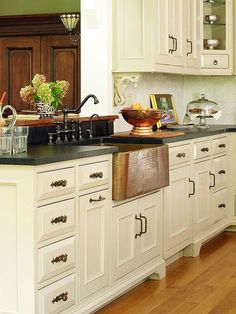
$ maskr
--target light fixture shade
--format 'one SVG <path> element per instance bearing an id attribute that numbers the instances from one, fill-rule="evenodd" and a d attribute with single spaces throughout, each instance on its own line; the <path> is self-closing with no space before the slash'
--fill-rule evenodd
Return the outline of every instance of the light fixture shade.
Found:
<path id="1" fill-rule="evenodd" d="M 64 14 L 60 15 L 61 20 L 65 27 L 69 32 L 73 31 L 75 29 L 80 17 L 79 14 L 75 13 L 71 14 Z"/>

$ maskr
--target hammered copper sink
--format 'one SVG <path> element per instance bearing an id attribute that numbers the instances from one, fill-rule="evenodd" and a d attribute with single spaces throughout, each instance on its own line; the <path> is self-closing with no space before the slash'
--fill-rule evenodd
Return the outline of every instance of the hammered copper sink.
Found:
<path id="1" fill-rule="evenodd" d="M 169 173 L 168 150 L 168 146 L 162 144 L 158 145 L 146 144 L 133 144 L 117 143 L 109 144 L 105 143 L 102 145 L 107 146 L 111 145 L 118 147 L 118 152 L 113 154 L 113 178 L 112 199 L 118 201 L 123 200 L 149 192 L 150 192 L 163 187 L 169 185 Z"/>

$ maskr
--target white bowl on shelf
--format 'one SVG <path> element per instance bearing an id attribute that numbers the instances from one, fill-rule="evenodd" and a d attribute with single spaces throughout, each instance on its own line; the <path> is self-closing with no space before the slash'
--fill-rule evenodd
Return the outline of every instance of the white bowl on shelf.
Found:
<path id="1" fill-rule="evenodd" d="M 221 42 L 217 39 L 204 39 L 204 48 L 212 50 L 218 47 L 220 43 Z"/>
<path id="2" fill-rule="evenodd" d="M 218 16 L 216 15 L 205 15 L 205 18 L 206 22 L 210 23 L 208 24 L 213 24 L 218 20 Z"/>

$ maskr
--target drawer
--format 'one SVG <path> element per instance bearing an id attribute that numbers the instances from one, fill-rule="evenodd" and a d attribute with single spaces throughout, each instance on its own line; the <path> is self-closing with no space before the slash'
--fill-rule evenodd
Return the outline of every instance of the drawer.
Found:
<path id="1" fill-rule="evenodd" d="M 226 153 L 227 151 L 227 137 L 221 137 L 223 138 L 218 138 L 214 140 L 213 141 L 213 154 Z"/>
<path id="2" fill-rule="evenodd" d="M 109 161 L 101 161 L 101 162 L 82 165 L 79 166 L 78 175 L 78 179 L 79 189 L 81 190 L 101 185 L 106 184 L 109 182 L 109 175 L 110 177 L 109 170 Z"/>
<path id="3" fill-rule="evenodd" d="M 197 159 L 206 157 L 211 156 L 213 148 L 212 147 L 212 142 L 208 140 L 209 141 L 204 141 L 196 143 L 194 143 L 194 159 Z"/>
<path id="4" fill-rule="evenodd" d="M 43 314 L 54 314 L 59 313 L 68 308 L 76 303 L 75 294 L 76 296 L 75 285 L 75 275 L 71 275 L 66 277 L 38 291 L 39 306 L 38 313 Z"/>
<path id="5" fill-rule="evenodd" d="M 74 192 L 75 190 L 75 170 L 74 166 L 69 168 L 61 169 L 50 171 L 40 173 L 39 172 L 37 177 L 38 189 L 38 200 L 42 200 L 62 195 Z"/>
<path id="6" fill-rule="evenodd" d="M 41 282 L 74 267 L 75 267 L 75 237 L 70 237 L 70 238 L 60 241 L 42 248 L 38 250 L 38 282 Z"/>
<path id="7" fill-rule="evenodd" d="M 173 147 L 169 148 L 169 165 L 171 166 L 181 164 L 181 163 L 190 162 L 191 158 L 191 148 L 190 144 L 186 144 L 188 145 L 177 146 L 179 147 Z"/>
<path id="8" fill-rule="evenodd" d="M 75 199 L 71 199 L 59 202 L 39 207 L 38 208 L 38 242 L 43 241 L 75 230 Z"/>
<path id="9" fill-rule="evenodd" d="M 208 68 L 212 69 L 215 68 L 225 69 L 229 68 L 229 56 L 227 55 L 203 55 L 202 58 L 202 68 Z"/>
<path id="10" fill-rule="evenodd" d="M 213 216 L 213 222 L 214 224 L 226 218 L 227 218 L 228 214 L 227 201 L 227 190 L 225 189 L 222 190 L 217 192 L 213 194 L 212 200 Z"/>

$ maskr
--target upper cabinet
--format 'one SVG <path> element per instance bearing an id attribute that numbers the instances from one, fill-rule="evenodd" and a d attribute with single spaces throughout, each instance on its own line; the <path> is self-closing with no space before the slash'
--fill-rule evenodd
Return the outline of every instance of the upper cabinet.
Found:
<path id="1" fill-rule="evenodd" d="M 232 51 L 232 44 L 233 40 L 232 31 L 232 17 L 233 13 L 232 0 L 203 0 L 201 9 L 202 23 L 202 32 L 201 36 L 202 40 L 202 73 L 207 74 L 221 75 L 228 74 L 232 74 L 233 70 Z"/>
<path id="2" fill-rule="evenodd" d="M 113 0 L 113 72 L 161 72 L 187 74 L 226 75 L 232 74 L 232 0 L 117 0 Z M 212 40 L 218 40 L 218 46 L 213 47 Z"/>

